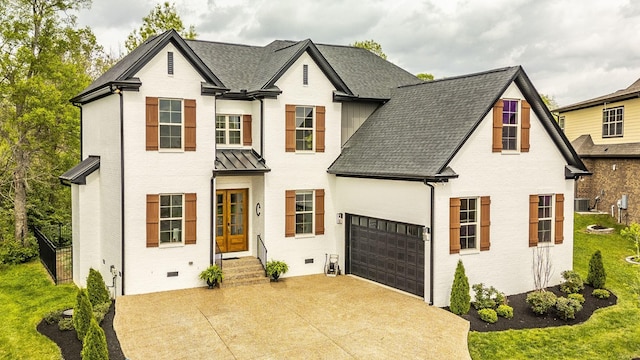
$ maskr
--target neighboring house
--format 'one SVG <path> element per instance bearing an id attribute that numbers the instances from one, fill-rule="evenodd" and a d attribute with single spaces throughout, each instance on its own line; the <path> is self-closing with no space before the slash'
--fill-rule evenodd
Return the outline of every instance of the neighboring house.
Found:
<path id="1" fill-rule="evenodd" d="M 82 286 L 90 266 L 107 275 L 112 264 L 117 271 L 117 294 L 133 294 L 202 286 L 197 274 L 212 262 L 217 246 L 225 257 L 257 256 L 263 242 L 270 258 L 288 262 L 291 276 L 323 273 L 326 254 L 339 254 L 342 271 L 413 293 L 436 305 L 447 305 L 457 259 L 463 259 L 470 281 L 492 285 L 510 294 L 532 289 L 532 249 L 548 248 L 555 270 L 552 282 L 558 284 L 560 271 L 572 268 L 572 211 L 574 178 L 588 173 L 519 66 L 426 83 L 362 48 L 316 44 L 311 41 L 275 41 L 264 47 L 184 40 L 172 30 L 146 41 L 71 101 L 82 107 L 82 162 L 60 178 L 72 187 L 74 246 L 74 280 Z"/>
<path id="2" fill-rule="evenodd" d="M 594 209 L 610 213 L 621 222 L 640 222 L 640 182 L 637 175 L 640 171 L 640 78 L 627 88 L 614 93 L 555 109 L 559 117 L 559 123 L 578 154 L 594 175 L 579 180 L 576 187 L 577 209 L 583 210 Z"/>

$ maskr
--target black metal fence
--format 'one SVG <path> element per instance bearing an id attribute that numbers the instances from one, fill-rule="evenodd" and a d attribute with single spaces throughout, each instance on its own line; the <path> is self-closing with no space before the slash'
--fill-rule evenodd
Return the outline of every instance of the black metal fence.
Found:
<path id="1" fill-rule="evenodd" d="M 72 249 L 70 241 L 66 244 L 56 239 L 60 246 L 56 246 L 40 229 L 33 227 L 32 230 L 38 242 L 40 259 L 43 264 L 52 277 L 55 283 L 58 284 L 70 282 L 73 280 L 72 258 Z"/>

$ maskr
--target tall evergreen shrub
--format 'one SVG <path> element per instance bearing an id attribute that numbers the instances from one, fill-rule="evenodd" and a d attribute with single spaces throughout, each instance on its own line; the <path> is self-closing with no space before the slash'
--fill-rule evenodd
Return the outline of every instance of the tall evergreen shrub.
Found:
<path id="1" fill-rule="evenodd" d="M 465 273 L 465 269 L 461 260 L 459 260 L 456 269 L 450 297 L 450 310 L 455 314 L 460 315 L 468 313 L 470 306 L 470 293 L 468 279 Z"/>
<path id="2" fill-rule="evenodd" d="M 587 279 L 587 283 L 591 284 L 594 288 L 599 289 L 604 288 L 606 280 L 606 275 L 604 267 L 602 260 L 602 256 L 600 250 L 597 250 L 592 256 L 589 263 L 589 267 Z"/>
<path id="3" fill-rule="evenodd" d="M 85 289 L 79 289 L 76 298 L 76 306 L 74 307 L 74 311 L 72 321 L 77 334 L 78 339 L 82 341 L 84 338 L 89 328 L 91 321 L 93 318 L 93 312 L 92 307 Z"/>
<path id="4" fill-rule="evenodd" d="M 90 301 L 93 307 L 103 303 L 109 302 L 110 298 L 109 293 L 106 287 L 102 276 L 100 272 L 90 267 L 89 273 L 87 279 L 87 290 Z"/>
<path id="5" fill-rule="evenodd" d="M 81 354 L 83 360 L 109 360 L 108 348 L 105 334 L 98 324 L 95 319 L 92 318 L 89 329 L 84 339 Z"/>

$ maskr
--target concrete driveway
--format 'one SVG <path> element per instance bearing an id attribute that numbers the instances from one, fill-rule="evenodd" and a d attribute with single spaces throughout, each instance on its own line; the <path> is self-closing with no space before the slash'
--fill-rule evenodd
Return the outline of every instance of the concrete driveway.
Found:
<path id="1" fill-rule="evenodd" d="M 114 324 L 124 355 L 133 360 L 150 359 L 438 359 L 470 359 L 467 343 L 468 322 L 446 311 L 428 305 L 420 299 L 350 276 L 326 277 L 322 275 L 286 278 L 277 283 L 211 290 L 202 288 L 121 297 L 117 298 Z"/>

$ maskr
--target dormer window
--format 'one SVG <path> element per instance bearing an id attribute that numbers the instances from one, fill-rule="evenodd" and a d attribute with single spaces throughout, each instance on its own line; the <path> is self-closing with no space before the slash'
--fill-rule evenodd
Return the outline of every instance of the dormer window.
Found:
<path id="1" fill-rule="evenodd" d="M 303 85 L 308 85 L 308 66 L 309 65 L 305 64 L 303 66 Z"/>
<path id="2" fill-rule="evenodd" d="M 167 68 L 169 76 L 174 74 L 174 61 L 173 52 L 168 52 L 167 55 Z"/>

